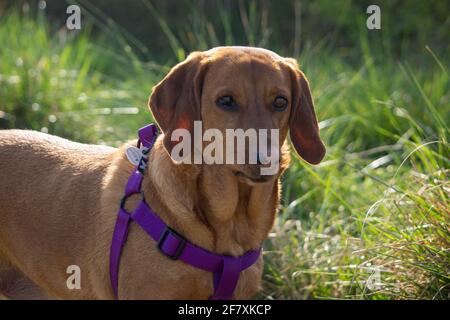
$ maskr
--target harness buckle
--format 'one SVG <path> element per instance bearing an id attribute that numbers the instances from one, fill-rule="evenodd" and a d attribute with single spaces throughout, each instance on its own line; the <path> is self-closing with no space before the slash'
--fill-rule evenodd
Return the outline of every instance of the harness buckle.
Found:
<path id="1" fill-rule="evenodd" d="M 167 226 L 166 227 L 157 243 L 157 247 L 160 252 L 169 258 L 173 260 L 177 260 L 179 258 L 183 251 L 187 243 L 187 240 L 181 235 L 171 228 Z M 170 235 L 177 239 L 179 242 L 174 254 L 172 255 L 163 250 L 163 246 L 165 241 L 169 235 Z"/>
<path id="2" fill-rule="evenodd" d="M 120 209 L 121 209 L 126 213 L 129 215 L 132 215 L 125 209 L 125 205 L 127 198 L 128 200 L 128 196 L 125 195 L 121 198 L 120 203 Z"/>

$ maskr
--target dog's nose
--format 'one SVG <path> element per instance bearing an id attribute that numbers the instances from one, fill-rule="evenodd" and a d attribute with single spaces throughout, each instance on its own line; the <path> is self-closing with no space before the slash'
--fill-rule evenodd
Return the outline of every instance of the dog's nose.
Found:
<path id="1" fill-rule="evenodd" d="M 260 153 L 257 153 L 257 158 L 256 156 L 257 164 L 260 165 L 265 165 L 269 163 L 270 161 L 268 157 Z"/>
<path id="2" fill-rule="evenodd" d="M 271 163 L 279 163 L 279 154 L 278 150 L 274 149 L 270 149 L 269 154 L 268 154 L 264 152 L 258 152 L 256 156 L 256 163 L 261 166 L 269 165 Z"/>
<path id="3" fill-rule="evenodd" d="M 257 164 L 260 165 L 262 164 L 261 160 L 261 156 L 260 153 L 257 153 Z"/>

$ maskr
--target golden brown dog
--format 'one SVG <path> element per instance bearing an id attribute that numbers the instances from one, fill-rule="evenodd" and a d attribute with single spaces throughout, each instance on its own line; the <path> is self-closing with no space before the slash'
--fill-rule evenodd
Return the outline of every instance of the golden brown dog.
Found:
<path id="1" fill-rule="evenodd" d="M 280 191 L 279 178 L 288 165 L 289 157 L 284 143 L 289 132 L 296 151 L 306 161 L 316 164 L 324 157 L 325 149 L 319 137 L 318 126 L 308 82 L 293 59 L 283 58 L 268 50 L 244 47 L 220 47 L 204 52 L 195 52 L 175 67 L 153 90 L 149 103 L 152 113 L 162 132 L 150 154 L 142 188 L 147 202 L 165 222 L 195 244 L 220 254 L 237 255 L 259 247 L 270 231 L 279 202 Z M 108 271 L 109 249 L 119 204 L 126 182 L 133 168 L 124 154 L 125 146 L 119 149 L 80 144 L 34 131 L 6 130 L 0 132 L 0 293 L 11 298 L 113 299 Z M 131 224 L 128 239 L 122 254 L 119 277 L 119 299 L 207 299 L 213 292 L 212 274 L 178 261 L 172 261 L 158 251 L 153 240 L 136 224 Z M 235 165 L 175 164 L 169 155 L 176 142 L 171 141 L 171 134 L 176 127 L 192 130 L 193 120 L 202 120 L 204 129 L 216 128 L 223 132 L 228 128 L 253 128 L 280 129 L 281 161 L 277 174 L 263 177 L 258 174 L 258 164 Z M 262 272 L 262 258 L 241 274 L 234 298 L 251 298 L 259 289 Z M 68 290 L 66 268 L 75 264 L 81 269 L 81 289 Z M 132 209 L 137 200 L 127 202 L 127 209 Z"/>

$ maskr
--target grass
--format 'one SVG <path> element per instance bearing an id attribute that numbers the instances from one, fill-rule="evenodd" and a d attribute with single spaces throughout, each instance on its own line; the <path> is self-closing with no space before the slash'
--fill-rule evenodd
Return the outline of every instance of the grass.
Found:
<path id="1" fill-rule="evenodd" d="M 448 57 L 424 45 L 411 54 L 393 55 L 392 48 L 394 39 L 385 34 L 377 39 L 362 29 L 354 31 L 358 41 L 351 53 L 334 50 L 333 41 L 303 44 L 302 51 L 297 43 L 292 50 L 299 53 L 298 60 L 311 82 L 321 128 L 328 152 L 324 162 L 314 168 L 297 159 L 283 178 L 283 201 L 274 229 L 265 244 L 265 268 L 262 299 L 450 299 L 449 163 L 448 124 L 450 119 Z M 151 121 L 146 105 L 151 88 L 175 62 L 185 56 L 185 49 L 201 49 L 220 44 L 234 44 L 236 35 L 234 20 L 224 7 L 218 10 L 220 30 L 203 16 L 194 16 L 195 26 L 187 26 L 182 30 L 173 30 L 151 2 L 145 1 L 146 9 L 160 24 L 162 33 L 167 39 L 169 62 L 161 64 L 152 59 L 151 51 L 93 7 L 88 7 L 91 21 L 103 31 L 94 35 L 88 24 L 80 33 L 68 32 L 51 25 L 42 13 L 25 13 L 11 9 L 0 17 L 0 128 L 32 128 L 82 141 L 117 145 L 134 135 L 137 128 Z M 255 1 L 240 5 L 240 14 L 247 44 L 266 46 L 282 54 L 290 55 L 287 48 L 270 47 L 271 38 L 264 11 L 259 10 Z M 195 28 L 197 36 L 189 35 L 190 28 Z"/>

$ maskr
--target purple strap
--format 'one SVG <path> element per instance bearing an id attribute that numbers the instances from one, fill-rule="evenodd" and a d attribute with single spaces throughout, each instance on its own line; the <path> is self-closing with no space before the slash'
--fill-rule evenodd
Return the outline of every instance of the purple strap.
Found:
<path id="1" fill-rule="evenodd" d="M 240 272 L 254 264 L 260 256 L 261 249 L 251 250 L 239 257 L 219 255 L 192 244 L 179 234 L 165 224 L 162 220 L 148 205 L 143 198 L 132 213 L 125 212 L 124 205 L 126 198 L 133 194 L 140 193 L 143 176 L 140 170 L 136 168 L 129 178 L 125 191 L 125 195 L 121 203 L 113 235 L 110 253 L 110 275 L 111 283 L 116 299 L 118 298 L 118 278 L 121 250 L 126 241 L 128 228 L 130 220 L 134 221 L 145 230 L 147 234 L 157 242 L 158 250 L 172 260 L 180 260 L 197 268 L 214 273 L 214 293 L 209 299 L 224 300 L 231 299 L 239 278 Z M 150 150 L 156 138 L 157 130 L 155 125 L 151 124 L 139 130 L 139 141 Z"/>

